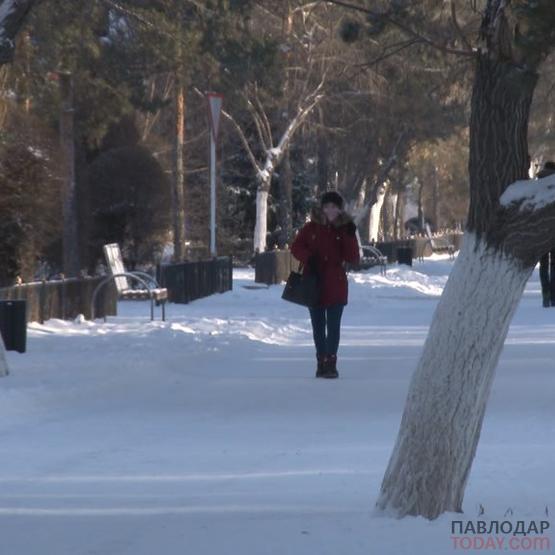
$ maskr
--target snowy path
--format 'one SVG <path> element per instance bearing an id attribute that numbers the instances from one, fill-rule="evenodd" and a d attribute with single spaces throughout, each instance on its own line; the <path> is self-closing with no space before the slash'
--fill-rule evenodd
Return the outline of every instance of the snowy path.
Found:
<path id="1" fill-rule="evenodd" d="M 450 522 L 459 515 L 444 515 L 432 524 L 418 517 L 396 521 L 371 514 L 397 430 L 408 383 L 451 263 L 442 256 L 407 269 L 392 267 L 386 279 L 373 272 L 349 276 L 350 300 L 344 314 L 339 359 L 339 381 L 314 380 L 314 353 L 307 310 L 280 300 L 282 286 L 253 290 L 242 288 L 254 278 L 251 270 L 234 271 L 234 291 L 185 305 L 169 305 L 167 322 L 149 323 L 145 303 L 120 302 L 118 317 L 103 323 L 49 321 L 44 325 L 31 325 L 27 354 L 8 353 L 11 375 L 0 382 L 0 554 L 28 555 L 267 554 L 443 554 L 452 551 Z M 536 270 L 517 312 L 498 371 L 466 497 L 464 518 L 476 519 L 478 504 L 485 506 L 487 518 L 501 519 L 510 506 L 516 519 L 545 519 L 545 505 L 555 511 L 555 309 L 541 309 Z"/>

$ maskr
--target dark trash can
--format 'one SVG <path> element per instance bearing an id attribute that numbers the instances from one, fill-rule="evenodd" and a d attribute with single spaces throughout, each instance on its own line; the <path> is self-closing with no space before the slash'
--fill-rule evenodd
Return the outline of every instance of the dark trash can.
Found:
<path id="1" fill-rule="evenodd" d="M 382 242 L 380 243 L 375 243 L 374 246 L 381 252 L 383 256 L 387 257 L 389 263 L 395 263 L 395 252 L 393 248 L 393 244 L 390 242 Z"/>
<path id="2" fill-rule="evenodd" d="M 411 247 L 401 247 L 397 249 L 397 260 L 399 264 L 404 264 L 412 266 L 413 252 Z"/>
<path id="3" fill-rule="evenodd" d="M 26 350 L 26 335 L 27 330 L 26 315 L 26 300 L 0 300 L 0 331 L 6 350 L 11 351 L 17 351 L 23 354 Z"/>

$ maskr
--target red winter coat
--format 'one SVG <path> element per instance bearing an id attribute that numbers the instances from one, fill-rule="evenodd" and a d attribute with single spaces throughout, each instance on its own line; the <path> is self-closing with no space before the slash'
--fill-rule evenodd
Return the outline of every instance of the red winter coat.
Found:
<path id="1" fill-rule="evenodd" d="M 333 223 L 327 223 L 325 216 L 320 206 L 314 206 L 311 211 L 311 220 L 305 224 L 296 236 L 291 246 L 291 252 L 296 259 L 303 263 L 303 275 L 310 272 L 307 265 L 310 255 L 316 255 L 318 276 L 320 276 L 320 306 L 329 306 L 335 304 L 341 304 L 346 305 L 348 301 L 348 283 L 344 263 L 348 262 L 355 265 L 359 263 L 359 247 L 357 237 L 349 235 L 345 228 L 347 223 L 352 221 L 352 217 L 342 210 Z"/>

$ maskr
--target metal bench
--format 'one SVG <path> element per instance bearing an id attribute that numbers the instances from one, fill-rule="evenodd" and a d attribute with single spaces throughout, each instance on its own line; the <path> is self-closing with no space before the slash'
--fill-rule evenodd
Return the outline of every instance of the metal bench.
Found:
<path id="1" fill-rule="evenodd" d="M 100 282 L 94 290 L 91 302 L 91 319 L 94 320 L 94 310 L 96 299 L 99 293 L 104 286 L 111 281 L 115 282 L 116 287 L 119 297 L 123 299 L 142 300 L 150 299 L 151 317 L 151 321 L 154 320 L 154 304 L 161 305 L 162 316 L 162 320 L 165 321 L 165 304 L 168 298 L 168 292 L 166 288 L 161 288 L 155 278 L 145 272 L 139 271 L 126 271 L 124 265 L 120 249 L 117 243 L 104 245 L 103 249 L 110 275 Z M 143 288 L 135 289 L 130 287 L 129 279 L 141 285 Z M 106 315 L 103 320 L 106 321 Z"/>
<path id="2" fill-rule="evenodd" d="M 449 240 L 447 237 L 435 237 L 429 236 L 428 239 L 433 253 L 449 253 L 450 259 L 454 259 L 455 247 Z"/>
<path id="3" fill-rule="evenodd" d="M 450 259 L 454 259 L 455 247 L 447 237 L 443 236 L 434 237 L 431 230 L 430 225 L 427 223 L 425 227 L 425 230 L 427 238 L 433 253 L 449 253 Z"/>
<path id="4" fill-rule="evenodd" d="M 386 275 L 388 258 L 375 246 L 366 244 L 361 246 L 363 254 L 358 265 L 353 269 L 368 269 L 376 266 L 380 266 L 380 272 L 382 275 Z"/>

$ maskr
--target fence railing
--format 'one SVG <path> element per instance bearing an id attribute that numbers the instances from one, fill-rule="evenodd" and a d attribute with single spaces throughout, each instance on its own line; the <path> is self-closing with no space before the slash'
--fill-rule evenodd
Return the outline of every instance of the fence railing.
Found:
<path id="1" fill-rule="evenodd" d="M 27 300 L 27 322 L 35 321 L 42 323 L 52 318 L 65 319 L 73 319 L 81 313 L 89 320 L 91 316 L 90 311 L 93 292 L 95 288 L 105 276 L 104 276 L 35 282 L 0 288 L 0 300 Z M 117 292 L 115 286 L 111 285 L 106 288 L 103 295 L 95 302 L 95 317 L 101 317 L 112 315 L 117 315 Z"/>
<path id="2" fill-rule="evenodd" d="M 225 256 L 203 261 L 185 262 L 174 264 L 158 264 L 156 271 L 156 278 L 161 287 L 165 287 L 168 291 L 168 301 L 178 303 L 185 303 L 214 294 L 232 290 L 233 286 L 233 278 L 232 257 Z"/>
<path id="3" fill-rule="evenodd" d="M 416 237 L 414 238 L 394 241 L 378 242 L 374 244 L 388 259 L 389 263 L 397 262 L 397 249 L 409 247 L 413 250 L 413 258 L 422 258 L 433 255 L 432 247 L 430 239 L 425 237 Z M 434 237 L 434 239 L 442 239 L 446 240 L 453 245 L 455 251 L 459 250 L 462 241 L 463 233 L 453 233 L 451 234 L 444 234 L 440 236 Z"/>
<path id="4" fill-rule="evenodd" d="M 297 269 L 298 263 L 287 249 L 282 250 L 277 249 L 256 254 L 255 261 L 255 283 L 276 284 L 286 281 L 292 269 Z M 429 256 L 433 253 L 429 238 L 414 238 L 405 240 L 382 242 L 374 244 L 388 260 L 388 264 L 397 262 L 397 248 L 412 248 L 413 254 L 413 258 L 421 258 Z M 463 235 L 455 233 L 441 236 L 447 238 L 454 245 L 455 250 L 459 250 Z"/>

